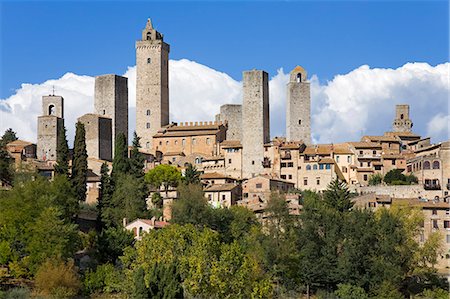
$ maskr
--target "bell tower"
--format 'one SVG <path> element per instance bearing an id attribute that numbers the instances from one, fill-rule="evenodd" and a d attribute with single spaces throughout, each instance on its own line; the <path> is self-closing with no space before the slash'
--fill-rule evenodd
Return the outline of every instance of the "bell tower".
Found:
<path id="1" fill-rule="evenodd" d="M 161 127 L 169 124 L 169 92 L 168 85 L 169 65 L 168 67 L 170 46 L 163 41 L 163 35 L 154 29 L 150 19 L 148 19 L 147 23 L 142 32 L 142 39 L 136 42 L 136 133 L 141 139 L 141 145 L 144 150 L 157 149 L 152 143 L 153 137 Z"/>
<path id="2" fill-rule="evenodd" d="M 289 83 L 287 85 L 286 126 L 286 133 L 287 141 L 298 141 L 302 140 L 307 145 L 311 144 L 310 108 L 311 104 L 310 93 L 310 84 L 307 80 L 307 74 L 306 70 L 299 66 L 297 66 L 291 71 Z"/>

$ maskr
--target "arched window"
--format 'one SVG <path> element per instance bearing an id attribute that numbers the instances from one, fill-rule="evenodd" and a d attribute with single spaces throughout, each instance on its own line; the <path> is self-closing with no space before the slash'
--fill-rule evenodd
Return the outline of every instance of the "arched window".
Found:
<path id="1" fill-rule="evenodd" d="M 143 227 L 139 227 L 139 236 L 142 236 L 143 231 Z"/>
<path id="2" fill-rule="evenodd" d="M 317 168 L 317 164 L 314 164 L 313 166 L 313 170 L 317 170 L 318 166 Z"/>
<path id="3" fill-rule="evenodd" d="M 197 164 L 201 164 L 202 160 L 202 158 L 201 157 L 197 157 L 195 160 L 196 165 Z"/>
<path id="4" fill-rule="evenodd" d="M 301 125 L 301 120 L 300 121 L 299 119 L 298 124 Z"/>
<path id="5" fill-rule="evenodd" d="M 296 79 L 296 80 L 298 83 L 302 82 L 301 73 L 298 73 Z"/>
<path id="6" fill-rule="evenodd" d="M 307 165 L 306 168 L 306 170 L 311 170 L 311 166 L 309 165 Z"/>
<path id="7" fill-rule="evenodd" d="M 423 169 L 425 170 L 430 169 L 430 165 L 431 166 L 429 161 L 425 161 L 423 164 Z"/>
<path id="8" fill-rule="evenodd" d="M 401 117 L 399 118 L 403 120 L 404 119 L 404 115 L 402 113 L 400 116 Z"/>
<path id="9" fill-rule="evenodd" d="M 149 129 L 150 127 L 150 123 L 146 123 L 146 128 Z"/>
<path id="10" fill-rule="evenodd" d="M 440 165 L 439 161 L 434 161 L 433 164 L 433 169 L 440 169 Z"/>
<path id="11" fill-rule="evenodd" d="M 102 112 L 104 116 L 106 114 L 106 110 L 104 110 Z"/>
<path id="12" fill-rule="evenodd" d="M 53 105 L 49 105 L 48 111 L 48 115 L 55 115 L 55 106 Z"/>
<path id="13" fill-rule="evenodd" d="M 147 37 L 146 35 L 147 39 L 147 40 L 151 40 L 151 32 L 147 32 Z"/>
<path id="14" fill-rule="evenodd" d="M 183 138 L 182 141 L 182 146 L 185 146 L 186 142 L 186 139 Z"/>
<path id="15" fill-rule="evenodd" d="M 150 116 L 151 113 L 149 109 L 146 111 L 146 115 L 149 116 Z"/>
<path id="16" fill-rule="evenodd" d="M 147 63 L 150 64 L 151 62 L 151 58 L 147 58 Z"/>

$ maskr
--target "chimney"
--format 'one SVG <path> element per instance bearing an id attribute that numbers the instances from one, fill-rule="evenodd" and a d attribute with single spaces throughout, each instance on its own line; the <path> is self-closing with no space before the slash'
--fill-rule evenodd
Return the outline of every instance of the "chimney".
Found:
<path id="1" fill-rule="evenodd" d="M 123 227 L 126 227 L 127 223 L 127 218 L 123 218 Z"/>

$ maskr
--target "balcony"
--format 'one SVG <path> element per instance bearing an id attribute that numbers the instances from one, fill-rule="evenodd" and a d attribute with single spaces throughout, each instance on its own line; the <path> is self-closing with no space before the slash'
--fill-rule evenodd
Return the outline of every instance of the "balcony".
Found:
<path id="1" fill-rule="evenodd" d="M 424 189 L 427 190 L 441 190 L 441 188 L 440 184 L 425 183 L 424 185 Z"/>

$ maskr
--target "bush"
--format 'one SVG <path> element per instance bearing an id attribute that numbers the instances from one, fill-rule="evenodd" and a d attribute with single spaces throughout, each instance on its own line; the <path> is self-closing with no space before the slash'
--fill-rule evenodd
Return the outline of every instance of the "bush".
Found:
<path id="1" fill-rule="evenodd" d="M 400 169 L 391 169 L 384 177 L 384 182 L 390 185 L 395 181 L 406 181 L 406 177 L 405 176 Z"/>
<path id="2" fill-rule="evenodd" d="M 98 292 L 109 293 L 119 292 L 123 290 L 123 283 L 124 279 L 121 272 L 114 267 L 113 265 L 108 263 L 98 266 L 96 270 L 87 272 L 84 279 L 84 288 L 86 293 L 90 294 Z"/>
<path id="3" fill-rule="evenodd" d="M 18 288 L 14 288 L 3 294 L 0 294 L 0 298 L 9 299 L 26 299 L 31 297 L 30 291 L 28 288 L 20 287 Z"/>
<path id="4" fill-rule="evenodd" d="M 368 184 L 372 186 L 374 185 L 378 185 L 382 183 L 383 179 L 383 176 L 381 174 L 378 173 L 371 175 L 369 178 Z"/>
<path id="5" fill-rule="evenodd" d="M 338 289 L 333 293 L 340 299 L 367 299 L 369 298 L 364 289 L 360 287 L 351 285 L 352 284 L 338 284 Z"/>
<path id="6" fill-rule="evenodd" d="M 39 268 L 35 277 L 35 285 L 37 294 L 52 298 L 70 298 L 78 294 L 80 287 L 80 282 L 76 270 L 72 261 L 66 263 L 66 262 L 59 260 L 46 260 Z"/>

